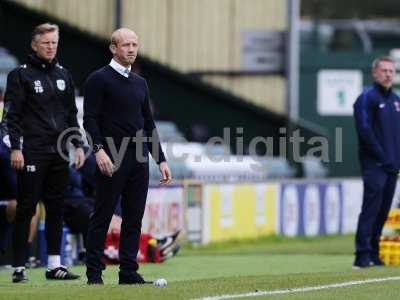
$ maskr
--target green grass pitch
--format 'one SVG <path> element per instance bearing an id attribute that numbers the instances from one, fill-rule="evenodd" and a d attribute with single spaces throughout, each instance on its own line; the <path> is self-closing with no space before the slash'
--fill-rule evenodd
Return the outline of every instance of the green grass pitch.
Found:
<path id="1" fill-rule="evenodd" d="M 195 247 L 185 246 L 178 256 L 162 264 L 150 264 L 142 265 L 140 271 L 146 279 L 150 280 L 162 277 L 168 279 L 168 287 L 158 288 L 150 285 L 140 286 L 117 286 L 117 267 L 111 265 L 104 273 L 105 286 L 87 286 L 84 275 L 85 269 L 81 266 L 77 266 L 72 269 L 83 276 L 81 280 L 68 282 L 44 280 L 44 268 L 28 270 L 29 283 L 15 284 L 10 283 L 11 270 L 0 270 L 0 299 L 14 300 L 12 299 L 62 300 L 66 299 L 75 300 L 182 299 L 192 299 L 210 296 L 240 294 L 258 291 L 268 291 L 300 287 L 315 286 L 349 281 L 400 276 L 400 267 L 376 267 L 363 270 L 352 270 L 353 236 L 336 236 L 332 237 L 306 238 L 291 239 L 280 237 L 267 237 L 256 240 L 227 242 L 210 245 L 206 247 Z M 254 297 L 250 299 L 396 299 L 400 299 L 400 281 L 395 281 L 384 282 L 307 292 L 299 292 L 288 294 Z"/>

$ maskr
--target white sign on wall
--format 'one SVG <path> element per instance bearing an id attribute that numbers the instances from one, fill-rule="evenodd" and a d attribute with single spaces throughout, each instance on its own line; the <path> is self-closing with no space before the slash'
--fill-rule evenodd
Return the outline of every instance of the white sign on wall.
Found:
<path id="1" fill-rule="evenodd" d="M 291 237 L 297 235 L 299 230 L 299 220 L 300 218 L 299 213 L 300 209 L 298 191 L 295 185 L 290 185 L 285 188 L 283 196 L 282 206 L 283 214 L 283 219 L 282 221 L 284 225 L 283 228 L 283 234 Z"/>
<path id="2" fill-rule="evenodd" d="M 305 188 L 303 216 L 304 224 L 304 234 L 307 236 L 315 236 L 319 233 L 320 227 L 320 198 L 318 189 L 318 185 L 311 184 Z"/>
<path id="3" fill-rule="evenodd" d="M 284 70 L 284 53 L 285 37 L 284 32 L 280 31 L 258 30 L 253 30 L 243 30 L 241 35 L 242 41 L 241 49 L 242 71 L 253 72 L 280 72 Z"/>
<path id="4" fill-rule="evenodd" d="M 178 186 L 171 186 L 167 188 L 157 187 L 153 187 L 149 188 L 144 215 L 142 222 L 142 232 L 151 234 L 156 237 L 163 237 L 174 233 L 180 230 L 184 229 L 184 203 L 183 186 L 176 185 Z"/>
<path id="5" fill-rule="evenodd" d="M 362 87 L 363 75 L 361 71 L 357 70 L 321 70 L 318 72 L 317 87 L 317 110 L 320 115 L 325 115 L 348 116 L 353 114 L 353 104 L 362 91 Z"/>
<path id="6" fill-rule="evenodd" d="M 357 229 L 358 218 L 361 211 L 363 192 L 363 184 L 362 180 L 358 179 L 349 179 L 343 181 L 343 195 L 344 199 L 343 203 L 344 207 L 343 212 L 343 227 L 342 232 L 345 234 L 351 233 L 355 233 Z"/>

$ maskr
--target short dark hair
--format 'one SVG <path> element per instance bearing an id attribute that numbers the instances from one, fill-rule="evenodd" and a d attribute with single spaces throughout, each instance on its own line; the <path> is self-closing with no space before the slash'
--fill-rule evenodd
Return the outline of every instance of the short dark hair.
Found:
<path id="1" fill-rule="evenodd" d="M 55 24 L 48 23 L 44 23 L 35 27 L 31 35 L 31 40 L 34 41 L 38 35 L 40 35 L 51 32 L 59 32 L 59 26 Z"/>
<path id="2" fill-rule="evenodd" d="M 372 63 L 372 70 L 374 70 L 378 67 L 381 62 L 389 62 L 395 64 L 395 63 L 394 59 L 390 56 L 383 56 L 376 58 Z"/>

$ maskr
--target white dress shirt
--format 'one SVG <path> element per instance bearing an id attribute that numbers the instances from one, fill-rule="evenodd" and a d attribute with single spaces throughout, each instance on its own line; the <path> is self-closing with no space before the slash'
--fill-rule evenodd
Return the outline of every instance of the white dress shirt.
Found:
<path id="1" fill-rule="evenodd" d="M 129 77 L 129 74 L 131 70 L 131 66 L 127 67 L 125 67 L 116 61 L 117 60 L 112 59 L 109 65 L 116 71 L 123 76 L 127 78 Z"/>

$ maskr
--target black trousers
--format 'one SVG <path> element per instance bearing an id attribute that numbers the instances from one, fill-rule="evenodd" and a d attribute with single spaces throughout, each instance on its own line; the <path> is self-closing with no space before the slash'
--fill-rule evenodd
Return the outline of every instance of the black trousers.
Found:
<path id="1" fill-rule="evenodd" d="M 379 256 L 379 246 L 380 236 L 391 206 L 397 181 L 397 175 L 385 172 L 383 169 L 375 164 L 370 164 L 366 165 L 364 162 L 362 173 L 364 188 L 362 208 L 359 216 L 355 242 L 356 246 L 356 255 Z"/>
<path id="2" fill-rule="evenodd" d="M 60 250 L 62 233 L 63 215 L 63 201 L 68 181 L 68 163 L 55 153 L 29 153 L 23 152 L 25 164 L 23 170 L 17 172 L 17 203 L 16 216 L 13 231 L 13 265 L 16 267 L 21 266 L 25 266 L 27 249 L 27 244 L 31 220 L 36 210 L 37 203 L 42 200 L 45 206 L 46 211 L 45 234 L 47 242 L 47 251 L 48 255 L 60 255 Z"/>
<path id="3" fill-rule="evenodd" d="M 119 250 L 120 268 L 120 272 L 128 276 L 138 270 L 137 255 L 139 247 L 139 241 L 141 230 L 142 220 L 145 208 L 149 182 L 149 170 L 148 161 L 143 163 L 136 160 L 135 149 L 128 148 L 123 158 L 119 169 L 110 177 L 103 175 L 97 169 L 96 180 L 96 195 L 94 211 L 90 219 L 87 240 L 87 249 L 86 258 L 87 274 L 88 278 L 94 278 L 100 276 L 105 267 L 102 258 L 104 250 L 104 243 L 111 219 L 119 199 L 121 198 L 122 221 Z"/>

